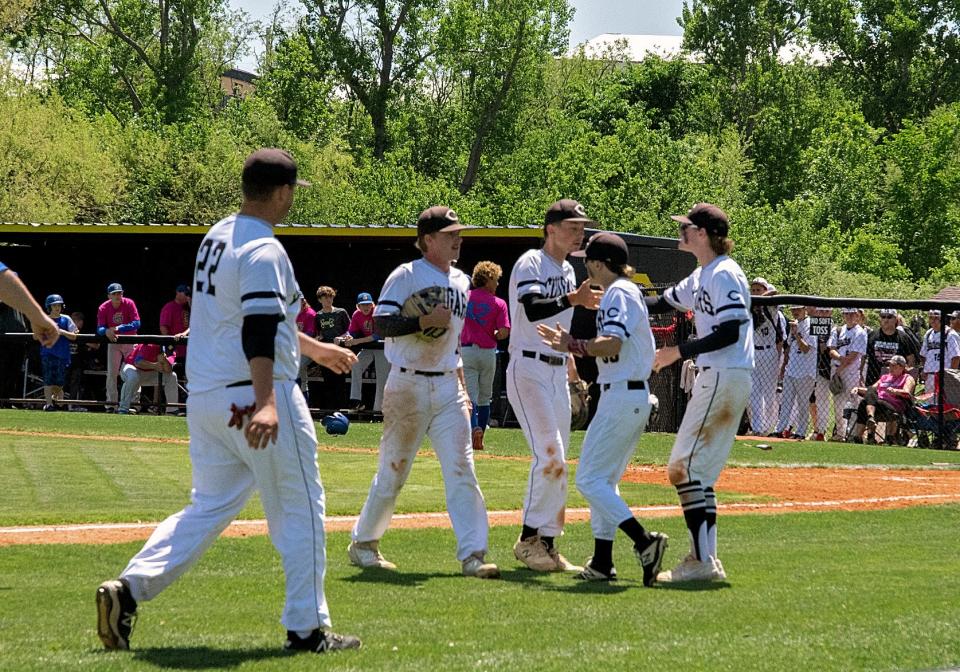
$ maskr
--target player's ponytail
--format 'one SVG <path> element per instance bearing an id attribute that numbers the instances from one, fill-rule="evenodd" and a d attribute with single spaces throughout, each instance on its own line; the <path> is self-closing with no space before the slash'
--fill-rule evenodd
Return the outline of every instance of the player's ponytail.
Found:
<path id="1" fill-rule="evenodd" d="M 734 241 L 725 236 L 715 235 L 709 235 L 710 246 L 713 252 L 718 255 L 729 255 L 734 248 Z"/>

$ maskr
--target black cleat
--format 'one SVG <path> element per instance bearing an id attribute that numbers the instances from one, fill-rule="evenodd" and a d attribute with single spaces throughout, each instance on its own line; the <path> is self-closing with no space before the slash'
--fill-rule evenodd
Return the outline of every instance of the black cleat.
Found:
<path id="1" fill-rule="evenodd" d="M 647 546 L 642 550 L 634 545 L 634 552 L 639 564 L 643 570 L 643 584 L 648 587 L 653 585 L 660 570 L 663 558 L 668 545 L 668 536 L 658 532 L 650 532 L 648 536 L 649 542 Z"/>
<path id="2" fill-rule="evenodd" d="M 306 638 L 302 638 L 292 631 L 287 631 L 287 640 L 283 648 L 289 651 L 311 651 L 317 653 L 324 653 L 328 651 L 335 651 L 361 648 L 362 642 L 358 637 L 350 635 L 341 635 L 328 631 L 316 629 Z"/>
<path id="3" fill-rule="evenodd" d="M 96 600 L 98 616 L 98 635 L 107 650 L 129 650 L 129 640 L 136 618 L 137 604 L 126 584 L 119 580 L 110 580 L 102 583 L 97 590 Z"/>

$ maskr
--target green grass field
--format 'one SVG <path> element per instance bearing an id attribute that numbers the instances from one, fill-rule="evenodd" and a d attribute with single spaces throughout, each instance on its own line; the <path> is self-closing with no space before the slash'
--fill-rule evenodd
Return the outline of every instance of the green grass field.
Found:
<path id="1" fill-rule="evenodd" d="M 561 575 L 540 576 L 521 568 L 509 552 L 517 531 L 511 527 L 491 528 L 491 558 L 502 566 L 504 581 L 486 582 L 461 578 L 450 530 L 393 530 L 383 540 L 384 553 L 401 567 L 397 573 L 363 572 L 347 565 L 345 533 L 329 534 L 328 594 L 336 628 L 362 636 L 365 649 L 323 658 L 281 652 L 282 574 L 279 559 L 266 537 L 219 540 L 193 570 L 151 603 L 142 605 L 131 652 L 103 652 L 95 635 L 93 597 L 96 584 L 117 574 L 141 544 L 0 546 L 0 670 L 282 669 L 391 670 L 627 670 L 943 670 L 960 664 L 960 559 L 956 542 L 960 505 L 890 511 L 726 517 L 721 520 L 720 550 L 730 582 L 705 586 L 643 588 L 626 540 L 618 540 L 616 560 L 622 580 L 611 585 L 581 584 Z M 0 429 L 45 433 L 33 437 L 0 433 L 0 525 L 161 519 L 187 502 L 190 478 L 186 444 L 138 439 L 186 439 L 183 419 L 0 411 Z M 778 444 L 767 453 L 746 442 L 735 446 L 731 461 L 743 465 L 895 465 L 958 469 L 960 458 L 955 453 L 828 444 Z M 354 423 L 346 437 L 321 437 L 322 444 L 361 452 L 319 452 L 330 513 L 357 513 L 374 470 L 379 426 Z M 490 509 L 519 508 L 527 467 L 522 460 L 479 459 L 478 472 Z M 399 503 L 402 511 L 439 511 L 444 507 L 437 461 L 428 453 L 419 458 Z M 582 561 L 593 548 L 588 524 L 569 524 L 561 547 L 571 560 Z M 677 562 L 688 545 L 681 517 L 654 520 L 651 526 L 672 535 L 666 564 Z M 667 484 L 622 487 L 630 504 L 676 503 Z M 492 430 L 488 440 L 492 454 L 522 456 L 527 451 L 517 430 Z M 670 449 L 670 435 L 651 435 L 641 441 L 636 463 L 663 464 Z M 260 507 L 253 501 L 243 516 L 260 517 Z M 577 433 L 571 453 L 576 456 L 583 435 Z M 49 435 L 54 432 L 84 436 L 66 439 Z M 584 504 L 571 492 L 571 507 Z"/>

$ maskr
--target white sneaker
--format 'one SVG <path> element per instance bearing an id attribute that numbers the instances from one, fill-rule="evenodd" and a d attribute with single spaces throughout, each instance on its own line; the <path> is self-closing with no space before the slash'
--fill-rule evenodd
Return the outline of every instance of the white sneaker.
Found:
<path id="1" fill-rule="evenodd" d="M 657 576 L 657 582 L 664 583 L 675 583 L 693 581 L 707 581 L 724 580 L 726 576 L 722 569 L 717 567 L 716 560 L 712 557 L 708 557 L 706 561 L 699 561 L 691 553 L 673 569 L 661 572 Z"/>
<path id="2" fill-rule="evenodd" d="M 485 579 L 493 579 L 500 578 L 500 571 L 496 564 L 485 562 L 483 554 L 478 552 L 469 556 L 462 563 L 462 571 L 464 576 Z"/>
<path id="3" fill-rule="evenodd" d="M 529 568 L 535 571 L 547 572 L 558 571 L 557 562 L 551 555 L 546 544 L 538 534 L 525 540 L 518 540 L 513 547 L 515 557 L 522 562 Z"/>
<path id="4" fill-rule="evenodd" d="M 350 561 L 353 565 L 364 568 L 378 568 L 388 570 L 396 570 L 396 565 L 386 560 L 379 551 L 379 541 L 370 541 L 368 542 L 351 542 L 347 550 Z"/>

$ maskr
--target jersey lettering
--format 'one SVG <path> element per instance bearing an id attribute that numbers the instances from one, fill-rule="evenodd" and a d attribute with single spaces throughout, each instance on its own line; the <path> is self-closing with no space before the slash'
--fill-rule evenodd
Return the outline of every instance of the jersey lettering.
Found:
<path id="1" fill-rule="evenodd" d="M 710 315 L 715 315 L 715 312 L 710 295 L 705 289 L 701 289 L 697 294 L 695 306 L 695 310 Z"/>
<path id="2" fill-rule="evenodd" d="M 544 298 L 556 298 L 568 294 L 574 290 L 573 286 L 565 276 L 555 276 L 546 279 L 543 283 L 545 293 Z"/>

